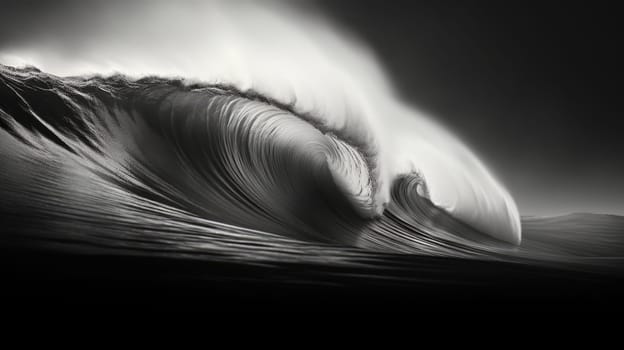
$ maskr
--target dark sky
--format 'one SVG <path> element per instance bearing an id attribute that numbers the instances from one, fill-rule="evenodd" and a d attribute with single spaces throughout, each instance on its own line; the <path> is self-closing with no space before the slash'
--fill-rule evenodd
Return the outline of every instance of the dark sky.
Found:
<path id="1" fill-rule="evenodd" d="M 586 211 L 624 214 L 624 164 L 621 160 L 624 149 L 622 112 L 620 92 L 622 56 L 617 52 L 623 42 L 618 34 L 619 11 L 595 1 L 578 7 L 566 2 L 496 1 L 432 1 L 428 2 L 408 1 L 319 0 L 315 3 L 335 22 L 369 45 L 394 82 L 403 99 L 436 117 L 462 138 L 485 162 L 512 193 L 523 214 L 549 214 Z M 88 27 L 88 23 L 58 26 L 59 18 L 87 22 L 85 14 L 98 14 L 110 2 L 20 0 L 11 2 L 0 15 L 0 50 L 30 35 L 63 29 L 58 35 L 76 35 L 74 27 Z"/>
<path id="2" fill-rule="evenodd" d="M 568 1 L 554 2 L 507 1 L 487 2 L 464 1 L 451 4 L 443 1 L 428 2 L 406 1 L 327 1 L 320 3 L 334 20 L 371 45 L 406 101 L 420 107 L 442 121 L 475 150 L 512 193 L 523 214 L 542 214 L 587 211 L 624 214 L 624 125 L 621 100 L 621 56 L 618 52 L 623 40 L 618 34 L 620 18 L 615 8 L 602 6 L 596 1 L 573 7 Z"/>

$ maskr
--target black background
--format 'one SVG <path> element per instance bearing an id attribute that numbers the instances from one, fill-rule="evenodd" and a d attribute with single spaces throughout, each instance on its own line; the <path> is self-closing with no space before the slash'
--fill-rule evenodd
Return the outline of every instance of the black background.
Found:
<path id="1" fill-rule="evenodd" d="M 607 3 L 589 2 L 581 4 L 565 1 L 496 1 L 433 2 L 411 1 L 321 1 L 322 7 L 337 23 L 372 46 L 380 61 L 389 73 L 405 101 L 417 106 L 440 120 L 471 146 L 513 194 L 523 214 L 553 214 L 582 211 L 624 214 L 624 164 L 621 160 L 624 147 L 621 95 L 619 12 Z"/>

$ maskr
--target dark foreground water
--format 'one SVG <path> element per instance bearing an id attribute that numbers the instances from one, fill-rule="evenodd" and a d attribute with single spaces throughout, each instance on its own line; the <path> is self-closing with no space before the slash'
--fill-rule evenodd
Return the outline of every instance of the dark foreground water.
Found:
<path id="1" fill-rule="evenodd" d="M 261 261 L 239 261 L 210 253 L 186 252 L 164 246 L 159 249 L 122 249 L 93 245 L 74 244 L 62 241 L 8 240 L 4 236 L 2 257 L 3 298 L 6 307 L 24 309 L 62 309 L 100 306 L 107 310 L 226 311 L 273 310 L 300 311 L 490 311 L 513 312 L 542 311 L 622 311 L 623 274 L 618 251 L 613 245 L 605 247 L 614 254 L 578 256 L 575 262 L 513 262 L 447 257 L 372 253 L 353 249 L 344 254 L 332 253 L 342 248 L 318 246 L 315 258 L 288 259 L 265 259 Z M 609 235 L 620 235 L 623 218 L 598 215 L 575 215 L 561 218 L 526 221 L 526 234 L 539 236 L 551 246 L 556 241 L 561 250 L 573 251 L 576 237 L 588 235 L 605 241 Z M 539 245 L 541 239 L 536 239 L 532 244 Z"/>

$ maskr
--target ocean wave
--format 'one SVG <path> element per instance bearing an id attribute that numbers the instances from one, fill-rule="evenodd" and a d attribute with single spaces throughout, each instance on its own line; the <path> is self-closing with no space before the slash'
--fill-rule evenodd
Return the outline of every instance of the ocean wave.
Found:
<path id="1" fill-rule="evenodd" d="M 3 137 L 1 152 L 4 166 L 3 192 L 13 193 L 13 201 L 34 207 L 33 212 L 56 216 L 55 224 L 70 227 L 77 221 L 94 221 L 107 226 L 134 223 L 141 228 L 141 218 L 172 223 L 193 221 L 224 225 L 230 229 L 249 230 L 301 241 L 357 247 L 377 251 L 464 256 L 492 253 L 490 249 L 478 248 L 502 245 L 432 204 L 424 175 L 416 171 L 397 176 L 393 184 L 390 203 L 377 203 L 376 154 L 368 147 L 342 136 L 341 132 L 320 124 L 309 116 L 299 115 L 289 107 L 252 92 L 244 93 L 227 86 L 187 84 L 183 81 L 152 77 L 135 80 L 122 76 L 58 78 L 33 68 L 19 69 L 4 66 L 0 69 Z"/>

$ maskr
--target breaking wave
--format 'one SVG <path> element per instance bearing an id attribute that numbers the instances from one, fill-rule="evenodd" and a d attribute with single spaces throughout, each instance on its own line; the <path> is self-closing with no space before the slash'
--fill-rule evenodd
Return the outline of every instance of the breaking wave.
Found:
<path id="1" fill-rule="evenodd" d="M 243 92 L 228 86 L 188 84 L 184 81 L 153 77 L 131 80 L 123 76 L 58 78 L 33 68 L 18 69 L 3 66 L 0 72 L 2 131 L 3 192 L 14 197 L 10 203 L 31 207 L 21 213 L 40 213 L 68 231 L 77 222 L 105 225 L 132 224 L 139 230 L 168 224 L 177 226 L 189 220 L 222 226 L 249 236 L 250 230 L 304 242 L 317 242 L 382 251 L 460 256 L 492 254 L 493 248 L 505 245 L 488 237 L 432 203 L 425 177 L 417 171 L 401 174 L 392 180 L 389 203 L 379 203 L 379 161 L 376 149 L 319 122 L 312 116 L 297 114 L 292 108 L 252 91 Z"/>
<path id="2" fill-rule="evenodd" d="M 2 212 L 9 218 L 4 238 L 30 236 L 51 241 L 123 249 L 171 249 L 245 259 L 305 256 L 315 259 L 338 259 L 371 251 L 452 256 L 505 256 L 521 242 L 520 216 L 512 198 L 470 150 L 448 131 L 414 108 L 400 102 L 372 54 L 319 19 L 269 5 L 261 7 L 253 3 L 201 2 L 189 7 L 165 2 L 152 6 L 112 5 L 103 12 L 88 11 L 95 18 L 71 23 L 72 34 L 27 38 L 0 53 L 0 140 Z"/>

